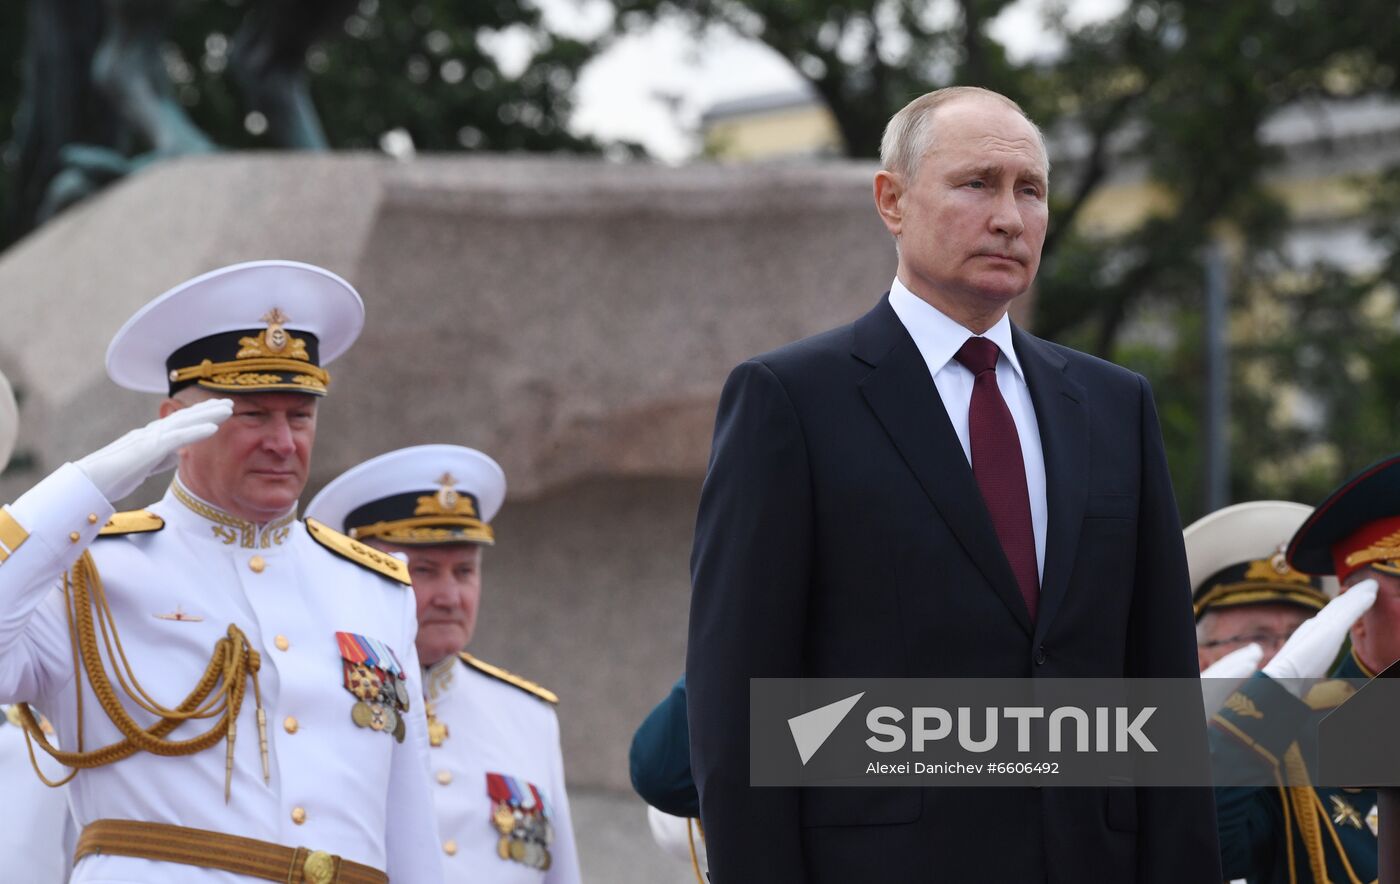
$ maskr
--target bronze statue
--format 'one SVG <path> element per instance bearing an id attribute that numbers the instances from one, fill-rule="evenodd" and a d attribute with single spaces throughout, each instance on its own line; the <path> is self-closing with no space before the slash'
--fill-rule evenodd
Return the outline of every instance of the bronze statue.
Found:
<path id="1" fill-rule="evenodd" d="M 108 183 L 156 159 L 218 149 L 186 113 L 167 74 L 161 51 L 177 0 L 29 0 L 25 89 L 17 119 L 16 196 L 7 227 L 15 237 Z M 231 45 L 228 73 L 241 90 L 249 109 L 260 112 L 267 121 L 267 135 L 275 145 L 290 149 L 324 149 L 329 146 L 309 94 L 304 58 L 311 42 L 354 10 L 356 0 L 253 0 Z"/>

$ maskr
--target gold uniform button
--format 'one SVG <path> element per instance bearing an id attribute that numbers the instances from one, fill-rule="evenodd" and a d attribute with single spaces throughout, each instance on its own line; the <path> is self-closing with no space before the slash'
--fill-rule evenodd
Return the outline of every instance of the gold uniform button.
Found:
<path id="1" fill-rule="evenodd" d="M 79 540 L 81 535 L 75 531 L 74 532 L 70 532 L 69 536 L 70 542 L 75 543 Z"/>
<path id="2" fill-rule="evenodd" d="M 458 846 L 455 840 L 450 839 L 443 843 L 444 852 L 450 856 L 454 856 L 457 852 Z"/>
<path id="3" fill-rule="evenodd" d="M 294 824 L 301 825 L 306 821 L 307 814 L 304 808 L 297 806 L 291 812 L 291 818 Z"/>
<path id="4" fill-rule="evenodd" d="M 451 772 L 445 769 L 439 771 L 436 776 L 437 781 L 444 786 L 448 785 L 453 781 L 453 776 Z"/>
<path id="5" fill-rule="evenodd" d="M 280 651 L 287 651 L 289 647 L 289 641 L 285 635 L 277 635 L 274 640 L 275 647 Z"/>
<path id="6" fill-rule="evenodd" d="M 284 721 L 284 728 L 288 734 L 295 734 L 299 728 L 298 720 L 292 716 L 288 716 Z"/>
<path id="7" fill-rule="evenodd" d="M 265 559 L 259 555 L 255 555 L 248 561 L 249 568 L 255 573 L 262 573 L 266 566 Z"/>
<path id="8" fill-rule="evenodd" d="M 87 518 L 88 524 L 92 525 L 97 523 L 98 519 L 97 515 L 94 513 L 90 513 Z"/>

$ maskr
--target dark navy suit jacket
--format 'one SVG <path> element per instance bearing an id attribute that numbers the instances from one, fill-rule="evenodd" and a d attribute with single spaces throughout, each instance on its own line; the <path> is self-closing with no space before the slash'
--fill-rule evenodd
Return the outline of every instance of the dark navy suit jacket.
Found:
<path id="1" fill-rule="evenodd" d="M 952 425 L 913 338 L 885 299 L 858 321 L 743 363 L 733 371 L 722 393 L 692 553 L 692 601 L 687 666 L 691 754 L 713 879 L 717 884 L 892 881 L 969 882 L 1217 882 L 1221 878 L 1211 791 L 1207 789 L 1085 788 L 749 788 L 748 679 L 752 677 L 1196 677 L 1195 637 L 1183 542 L 1153 401 L 1145 379 L 1121 367 L 1012 330 L 1035 410 L 1046 464 L 1048 528 L 1039 618 L 1032 623 Z"/>

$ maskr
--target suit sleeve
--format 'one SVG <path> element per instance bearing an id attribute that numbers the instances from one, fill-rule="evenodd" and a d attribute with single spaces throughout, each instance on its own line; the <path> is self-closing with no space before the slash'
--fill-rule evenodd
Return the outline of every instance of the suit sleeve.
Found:
<path id="1" fill-rule="evenodd" d="M 409 713 L 404 716 L 406 735 L 404 742 L 395 745 L 391 762 L 389 792 L 387 798 L 386 871 L 391 881 L 438 883 L 444 882 L 443 853 L 438 840 L 438 827 L 430 787 L 427 728 L 423 699 L 422 670 L 416 648 L 417 618 L 412 587 L 401 587 L 405 612 L 406 627 L 400 640 L 400 660 L 406 670 L 408 695 L 411 699 Z"/>
<path id="2" fill-rule="evenodd" d="M 57 581 L 96 537 L 114 509 L 78 467 L 66 463 L 0 513 L 0 539 L 8 554 L 0 565 L 0 702 L 33 701 L 45 696 L 54 686 L 72 676 L 71 648 L 62 602 L 53 598 Z"/>
<path id="3" fill-rule="evenodd" d="M 693 587 L 686 672 L 692 768 L 698 790 L 712 879 L 716 884 L 804 882 L 797 790 L 749 787 L 749 679 L 756 677 L 799 677 L 813 554 L 812 503 L 808 455 L 798 416 L 779 379 L 763 364 L 752 360 L 737 367 L 727 381 L 719 404 L 711 460 L 700 501 L 691 564 Z"/>
<path id="4" fill-rule="evenodd" d="M 629 755 L 630 776 L 634 789 L 650 806 L 676 817 L 695 817 L 699 815 L 699 799 L 691 769 L 685 682 L 683 675 L 669 693 L 649 714 L 634 734 Z"/>
<path id="5" fill-rule="evenodd" d="M 1126 675 L 1131 678 L 1198 677 L 1195 635 L 1187 566 L 1181 528 L 1153 398 L 1147 382 L 1141 378 L 1141 489 L 1133 597 L 1128 636 L 1128 665 Z M 1215 882 L 1222 881 L 1212 789 L 1206 787 L 1138 788 L 1138 882 Z M 1204 725 L 1199 737 L 1202 762 L 1209 756 Z M 1194 720 L 1204 722 L 1204 707 L 1197 707 Z"/>

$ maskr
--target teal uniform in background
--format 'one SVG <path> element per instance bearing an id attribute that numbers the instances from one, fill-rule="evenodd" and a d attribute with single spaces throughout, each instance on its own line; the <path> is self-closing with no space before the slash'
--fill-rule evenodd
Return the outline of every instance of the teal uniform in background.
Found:
<path id="1" fill-rule="evenodd" d="M 1252 884 L 1322 882 L 1315 869 L 1325 867 L 1326 880 L 1338 884 L 1377 881 L 1378 842 L 1374 829 L 1377 797 L 1375 789 L 1280 787 L 1224 787 L 1215 789 L 1223 869 L 1227 879 L 1244 878 Z M 1303 702 L 1267 676 L 1258 674 L 1246 681 L 1213 718 L 1210 736 L 1213 764 L 1217 770 L 1275 768 L 1282 784 L 1291 758 L 1313 758 L 1318 722 L 1354 692 L 1350 682 L 1329 680 L 1318 683 Z M 1330 674 L 1333 679 L 1366 679 L 1374 676 L 1357 659 L 1348 647 Z M 1293 751 L 1283 734 L 1294 734 Z"/>
<path id="2" fill-rule="evenodd" d="M 651 712 L 636 731 L 629 751 L 630 772 L 634 789 L 649 805 L 674 816 L 699 818 L 698 791 L 691 771 L 685 679 L 683 674 L 665 698 Z"/>

